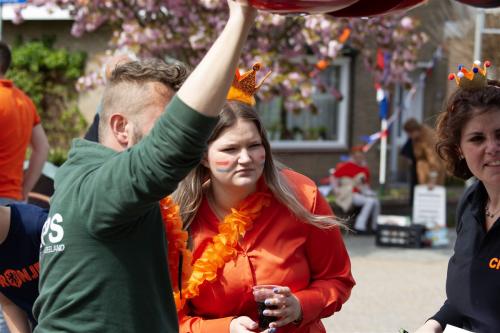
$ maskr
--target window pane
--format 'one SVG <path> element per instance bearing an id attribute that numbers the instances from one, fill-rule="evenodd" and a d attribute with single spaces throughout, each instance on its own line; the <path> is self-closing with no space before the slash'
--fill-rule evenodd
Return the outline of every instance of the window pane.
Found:
<path id="1" fill-rule="evenodd" d="M 340 92 L 341 76 L 341 66 L 337 65 L 332 65 L 321 72 L 314 80 L 314 88 L 313 99 L 315 107 L 311 110 L 304 110 L 296 112 L 284 110 L 283 97 L 277 97 L 269 101 L 259 101 L 257 107 L 267 130 L 271 141 L 303 141 L 314 142 L 327 140 L 330 141 L 335 141 L 339 140 L 339 104 L 343 97 Z"/>
<path id="2" fill-rule="evenodd" d="M 317 108 L 317 116 L 313 117 L 314 122 L 313 126 L 322 129 L 322 133 L 324 133 L 323 139 L 330 140 L 338 140 L 338 103 L 336 99 L 330 94 L 317 94 L 312 98 Z M 326 126 L 324 125 L 329 124 Z"/>

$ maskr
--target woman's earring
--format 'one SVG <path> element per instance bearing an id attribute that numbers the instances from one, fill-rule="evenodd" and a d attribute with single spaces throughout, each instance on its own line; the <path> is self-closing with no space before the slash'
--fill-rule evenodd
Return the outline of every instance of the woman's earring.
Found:
<path id="1" fill-rule="evenodd" d="M 460 161 L 463 160 L 464 160 L 464 156 L 460 148 L 458 146 L 457 149 L 458 157 Z"/>

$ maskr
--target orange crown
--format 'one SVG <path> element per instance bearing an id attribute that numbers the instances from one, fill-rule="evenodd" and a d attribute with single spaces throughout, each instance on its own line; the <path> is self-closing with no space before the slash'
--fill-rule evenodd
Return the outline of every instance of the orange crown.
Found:
<path id="1" fill-rule="evenodd" d="M 260 82 L 259 84 L 256 84 L 256 72 L 260 70 L 262 66 L 260 63 L 255 63 L 252 69 L 240 75 L 238 68 L 236 71 L 234 79 L 231 87 L 227 95 L 227 100 L 235 100 L 254 106 L 256 102 L 254 96 L 257 91 L 263 83 L 271 73 L 271 71 L 268 72 Z"/>
<path id="2" fill-rule="evenodd" d="M 481 61 L 475 60 L 473 65 L 472 70 L 467 70 L 464 66 L 460 65 L 458 67 L 458 73 L 456 74 L 453 73 L 449 74 L 449 80 L 455 80 L 457 84 L 460 88 L 467 89 L 478 89 L 487 86 L 487 70 L 491 65 L 490 61 L 485 61 L 481 69 Z"/>

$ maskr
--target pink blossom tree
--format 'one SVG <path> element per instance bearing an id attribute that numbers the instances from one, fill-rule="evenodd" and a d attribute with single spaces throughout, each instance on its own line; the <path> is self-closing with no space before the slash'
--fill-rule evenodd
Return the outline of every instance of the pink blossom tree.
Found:
<path id="1" fill-rule="evenodd" d="M 287 109 L 307 109 L 312 103 L 311 95 L 312 89 L 311 77 L 339 55 L 346 46 L 360 50 L 368 70 L 374 73 L 374 79 L 384 87 L 389 87 L 394 83 L 410 83 L 408 73 L 413 70 L 419 49 L 426 40 L 425 34 L 419 32 L 415 21 L 410 17 L 399 14 L 367 19 L 339 19 L 324 15 L 286 16 L 264 14 L 259 16 L 257 24 L 246 46 L 241 66 L 248 69 L 256 61 L 261 61 L 267 69 L 273 70 L 268 82 L 259 93 L 262 99 L 278 94 L 286 96 Z M 125 49 L 141 56 L 156 56 L 168 60 L 178 60 L 194 66 L 223 28 L 227 15 L 227 5 L 221 0 L 33 0 L 27 2 L 39 6 L 55 6 L 69 10 L 74 19 L 72 34 L 77 37 L 106 25 L 113 31 L 109 43 L 110 54 Z M 79 80 L 81 88 L 90 88 L 102 80 L 97 72 Z M 380 65 L 380 54 L 384 56 L 384 66 Z M 17 18 L 22 21 L 22 7 Z"/>

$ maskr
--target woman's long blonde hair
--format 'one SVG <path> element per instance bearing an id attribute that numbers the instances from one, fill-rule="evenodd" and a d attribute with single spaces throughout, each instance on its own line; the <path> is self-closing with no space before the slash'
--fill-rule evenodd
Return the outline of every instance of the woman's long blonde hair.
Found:
<path id="1" fill-rule="evenodd" d="M 246 104 L 234 101 L 228 101 L 223 108 L 218 122 L 211 136 L 208 141 L 209 144 L 218 138 L 224 130 L 235 125 L 238 119 L 249 121 L 254 123 L 261 137 L 262 143 L 266 153 L 266 158 L 263 173 L 266 184 L 275 198 L 289 209 L 292 214 L 296 216 L 299 220 L 309 223 L 321 228 L 329 228 L 335 226 L 342 226 L 343 224 L 333 216 L 316 215 L 312 213 L 301 204 L 296 195 L 281 172 L 285 167 L 279 163 L 275 163 L 272 156 L 270 144 L 267 138 L 266 132 L 254 108 Z M 184 228 L 187 229 L 195 217 L 203 199 L 204 185 L 210 178 L 210 170 L 200 163 L 195 169 L 191 171 L 185 179 L 181 181 L 177 189 L 173 194 L 174 201 L 179 204 L 181 217 L 184 222 Z"/>

